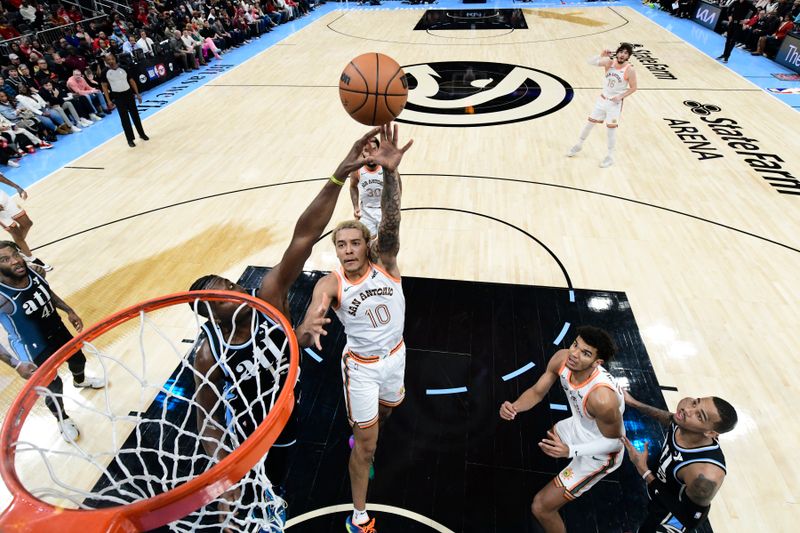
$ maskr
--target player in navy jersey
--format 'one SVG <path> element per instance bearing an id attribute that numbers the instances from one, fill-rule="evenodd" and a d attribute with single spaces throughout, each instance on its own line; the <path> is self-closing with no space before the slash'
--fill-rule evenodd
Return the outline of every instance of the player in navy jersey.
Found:
<path id="1" fill-rule="evenodd" d="M 13 354 L 0 347 L 0 359 L 15 369 L 22 378 L 29 379 L 38 367 L 72 338 L 56 309 L 64 311 L 76 331 L 82 331 L 82 321 L 72 308 L 54 293 L 42 275 L 29 268 L 15 243 L 8 241 L 0 241 L 0 321 L 7 332 Z M 48 387 L 55 396 L 45 396 L 46 405 L 59 421 L 59 430 L 66 441 L 75 441 L 79 436 L 79 430 L 65 412 L 62 398 L 63 382 L 58 376 Z M 79 350 L 67 361 L 76 387 L 101 389 L 105 384 L 103 379 L 87 377 L 84 372 L 86 358 Z"/>
<path id="2" fill-rule="evenodd" d="M 214 320 L 205 325 L 194 350 L 194 367 L 197 372 L 196 382 L 198 403 L 201 408 L 197 410 L 198 428 L 202 428 L 203 444 L 207 453 L 220 461 L 229 453 L 213 443 L 228 439 L 243 439 L 260 424 L 268 410 L 267 399 L 259 392 L 270 389 L 275 375 L 284 376 L 289 365 L 280 338 L 259 331 L 255 345 L 250 343 L 253 326 L 270 328 L 269 319 L 233 303 L 215 302 L 209 304 L 210 314 L 202 303 L 198 310 Z M 280 262 L 265 276 L 253 295 L 273 305 L 285 316 L 291 318 L 288 300 L 289 289 L 302 271 L 314 245 L 331 219 L 340 191 L 349 174 L 368 163 L 364 147 L 382 128 L 375 128 L 356 141 L 333 175 L 298 219 L 290 242 Z M 286 455 L 288 448 L 294 441 L 294 419 L 290 421 L 266 457 L 267 474 L 274 485 L 280 486 L 286 474 Z M 220 276 L 208 274 L 193 282 L 190 290 L 216 289 L 246 292 L 244 288 Z M 370 163 L 381 164 L 386 155 L 379 151 L 370 155 Z M 221 396 L 227 398 L 230 408 L 215 408 Z M 218 424 L 204 423 L 208 412 Z M 236 499 L 241 495 L 232 493 L 226 499 Z M 225 360 L 220 363 L 218 358 L 223 352 Z M 251 409 L 253 403 L 260 404 Z"/>
<path id="3" fill-rule="evenodd" d="M 693 531 L 706 520 L 712 500 L 718 491 L 726 475 L 725 459 L 717 439 L 720 434 L 730 431 L 735 427 L 738 419 L 735 408 L 719 397 L 685 398 L 678 403 L 675 414 L 641 403 L 625 391 L 625 404 L 657 419 L 666 429 L 665 441 L 659 456 L 652 466 L 648 467 L 648 444 L 644 443 L 644 452 L 639 452 L 627 439 L 623 438 L 629 456 L 646 483 L 649 499 L 648 514 L 637 532 L 642 533 L 680 533 Z"/>

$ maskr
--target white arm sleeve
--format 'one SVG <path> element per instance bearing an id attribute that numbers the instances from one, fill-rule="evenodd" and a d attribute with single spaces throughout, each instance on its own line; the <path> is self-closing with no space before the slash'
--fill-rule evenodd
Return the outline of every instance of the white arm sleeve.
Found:
<path id="1" fill-rule="evenodd" d="M 591 57 L 587 59 L 587 63 L 594 66 L 600 66 L 601 57 L 598 55 Z"/>
<path id="2" fill-rule="evenodd" d="M 622 448 L 621 440 L 602 437 L 595 440 L 588 442 L 575 445 L 569 447 L 569 457 L 573 457 L 597 455 L 605 455 L 613 452 L 618 451 Z"/>

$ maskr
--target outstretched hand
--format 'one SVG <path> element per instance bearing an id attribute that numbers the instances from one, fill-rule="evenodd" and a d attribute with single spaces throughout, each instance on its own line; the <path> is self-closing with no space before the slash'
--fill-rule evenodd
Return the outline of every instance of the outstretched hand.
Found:
<path id="1" fill-rule="evenodd" d="M 364 149 L 371 139 L 381 131 L 381 127 L 375 127 L 356 141 L 344 159 L 337 168 L 334 175 L 339 180 L 344 181 L 347 177 L 349 173 L 363 166 L 366 162 L 364 155 Z"/>
<path id="2" fill-rule="evenodd" d="M 640 475 L 643 475 L 648 469 L 647 463 L 649 454 L 648 449 L 649 444 L 646 440 L 644 443 L 644 448 L 642 452 L 639 452 L 633 445 L 627 437 L 624 436 L 620 438 L 628 454 L 629 458 L 636 468 Z"/>
<path id="3" fill-rule="evenodd" d="M 322 350 L 321 343 L 321 337 L 328 335 L 324 327 L 332 321 L 325 316 L 329 307 L 331 302 L 330 298 L 327 294 L 323 294 L 322 301 L 319 306 L 310 313 L 306 318 L 302 326 L 305 334 L 310 335 L 314 345 L 318 350 Z"/>
<path id="4" fill-rule="evenodd" d="M 396 171 L 406 151 L 410 148 L 413 143 L 413 139 L 408 141 L 402 148 L 399 148 L 399 142 L 398 125 L 389 123 L 380 127 L 380 147 L 369 158 L 369 163 L 380 165 L 385 169 L 389 171 Z"/>

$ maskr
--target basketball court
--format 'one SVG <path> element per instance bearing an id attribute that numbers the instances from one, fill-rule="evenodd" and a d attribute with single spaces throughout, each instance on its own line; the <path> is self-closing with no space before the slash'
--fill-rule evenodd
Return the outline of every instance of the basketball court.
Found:
<path id="1" fill-rule="evenodd" d="M 712 506 L 710 521 L 715 531 L 793 531 L 800 495 L 800 471 L 793 456 L 800 429 L 795 410 L 800 369 L 796 356 L 800 260 L 800 141 L 797 112 L 628 5 L 617 3 L 538 8 L 516 3 L 500 14 L 471 9 L 425 15 L 426 9 L 339 9 L 329 5 L 316 21 L 160 110 L 143 115 L 150 141 L 130 150 L 120 136 L 89 152 L 30 188 L 25 208 L 35 222 L 29 241 L 55 270 L 47 277 L 55 291 L 90 324 L 137 301 L 186 289 L 199 276 L 213 272 L 244 281 L 279 262 L 297 218 L 364 128 L 349 118 L 339 102 L 337 79 L 351 57 L 377 51 L 395 58 L 409 76 L 409 103 L 400 118 L 401 139 L 415 139 L 400 168 L 403 177 L 401 270 L 414 289 L 408 289 L 407 343 L 409 347 L 408 402 L 388 424 L 384 443 L 413 439 L 414 455 L 395 460 L 424 474 L 425 484 L 391 467 L 396 457 L 380 447 L 369 502 L 388 517 L 383 531 L 537 531 L 529 512 L 530 499 L 557 467 L 536 446 L 544 427 L 566 414 L 544 404 L 506 428 L 498 422 L 497 407 L 535 382 L 552 353 L 571 342 L 574 328 L 597 319 L 621 341 L 623 357 L 612 373 L 629 378 L 633 395 L 672 407 L 683 397 L 715 395 L 729 400 L 739 412 L 739 426 L 721 438 L 729 473 Z M 304 385 L 328 410 L 303 409 L 309 432 L 299 448 L 314 457 L 293 472 L 317 484 L 289 497 L 289 531 L 335 531 L 349 508 L 346 472 L 347 426 L 335 393 L 340 391 L 337 335 L 331 336 L 319 363 L 306 356 L 301 366 L 310 379 Z M 622 41 L 633 43 L 639 90 L 625 101 L 614 166 L 598 168 L 606 150 L 605 127 L 596 127 L 576 158 L 565 158 L 599 95 L 602 72 L 585 59 Z M 622 470 L 605 488 L 564 508 L 571 531 L 629 531 L 640 501 L 644 487 Z M 50 412 L 41 404 L 29 420 L 42 442 L 60 440 Z M 329 240 L 321 240 L 305 269 L 327 272 L 339 264 Z M 23 381 L 5 365 L 0 370 L 0 407 L 6 411 Z M 626 427 L 641 440 L 661 438 L 640 416 L 626 412 Z M 314 273 L 297 287 L 292 305 L 297 321 L 309 296 Z M 435 458 L 454 449 L 434 447 L 464 437 L 463 458 L 452 464 Z M 348 190 L 341 192 L 333 223 L 353 216 Z M 99 403 L 103 393 L 73 390 L 66 379 L 68 394 Z M 96 438 L 91 421 L 75 416 L 85 441 Z M 78 470 L 70 475 L 90 489 L 99 479 Z M 448 479 L 462 479 L 466 491 L 447 496 Z M 166 359 L 155 372 L 167 380 L 176 368 Z M 490 500 L 491 518 L 481 514 L 482 495 Z M 531 362 L 535 365 L 506 380 L 501 379 Z M 18 459 L 17 471 L 33 468 Z M 511 493 L 515 507 L 501 503 Z M 380 464 L 393 474 L 381 478 Z"/>

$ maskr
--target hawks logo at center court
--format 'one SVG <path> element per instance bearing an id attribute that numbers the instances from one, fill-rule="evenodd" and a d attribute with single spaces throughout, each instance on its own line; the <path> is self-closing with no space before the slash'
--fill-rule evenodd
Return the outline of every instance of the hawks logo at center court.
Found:
<path id="1" fill-rule="evenodd" d="M 409 86 L 408 100 L 404 110 L 397 120 L 404 123 L 451 127 L 467 127 L 497 125 L 533 119 L 553 113 L 567 105 L 573 99 L 573 89 L 566 81 L 552 74 L 529 67 L 489 62 L 438 62 L 403 66 Z"/>

